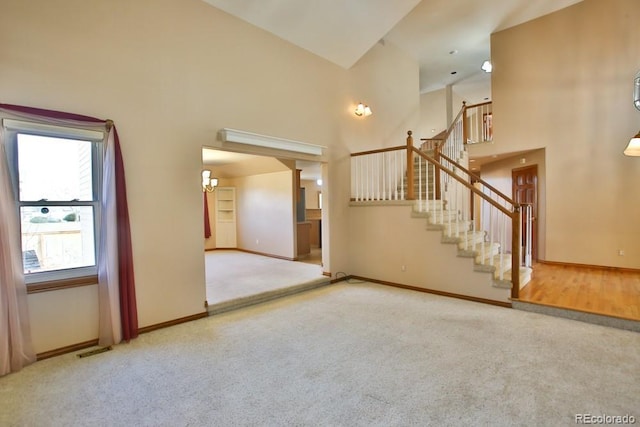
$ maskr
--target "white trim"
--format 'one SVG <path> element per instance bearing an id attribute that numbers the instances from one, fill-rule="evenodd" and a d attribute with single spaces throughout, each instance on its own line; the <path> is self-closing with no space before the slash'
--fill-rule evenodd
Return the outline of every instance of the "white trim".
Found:
<path id="1" fill-rule="evenodd" d="M 4 118 L 0 121 L 7 132 L 7 149 L 9 160 L 9 172 L 13 182 L 15 194 L 20 194 L 19 185 L 19 175 L 17 155 L 18 136 L 23 135 L 34 135 L 62 140 L 72 140 L 91 145 L 92 198 L 88 200 L 23 200 L 19 197 L 15 202 L 19 220 L 22 216 L 20 211 L 22 207 L 84 206 L 93 208 L 93 231 L 92 236 L 94 251 L 93 264 L 76 267 L 65 267 L 49 270 L 29 272 L 24 272 L 24 279 L 26 284 L 36 284 L 48 281 L 67 279 L 98 274 L 98 269 L 99 245 L 100 231 L 98 226 L 101 222 L 101 211 L 100 198 L 102 194 L 101 184 L 102 158 L 101 146 L 106 135 L 103 131 L 86 129 L 65 125 L 57 125 Z"/>
<path id="2" fill-rule="evenodd" d="M 322 149 L 327 147 L 297 141 L 247 132 L 223 127 L 220 131 L 221 140 L 227 142 L 232 142 L 268 148 L 307 154 L 318 156 L 322 156 Z"/>
<path id="3" fill-rule="evenodd" d="M 78 139 L 92 141 L 104 141 L 105 135 L 103 132 L 64 126 L 51 125 L 42 123 L 31 122 L 12 119 L 3 119 L 2 121 L 4 128 L 10 131 L 41 134 L 69 139 Z"/>

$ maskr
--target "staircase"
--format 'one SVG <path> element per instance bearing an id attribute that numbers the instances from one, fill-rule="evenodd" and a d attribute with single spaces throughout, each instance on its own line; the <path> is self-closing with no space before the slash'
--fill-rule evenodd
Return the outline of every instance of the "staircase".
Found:
<path id="1" fill-rule="evenodd" d="M 503 253 L 500 243 L 486 241 L 487 233 L 483 231 L 474 230 L 470 222 L 460 219 L 458 212 L 449 211 L 442 200 L 416 201 L 410 217 L 417 219 L 422 219 L 426 221 L 426 230 L 442 233 L 441 244 L 457 245 L 457 257 L 474 258 L 474 271 L 492 274 L 492 283 L 494 287 L 511 289 L 512 285 L 511 270 L 511 254 Z M 521 290 L 531 279 L 532 268 L 521 266 L 519 270 L 519 286 Z"/>
<path id="2" fill-rule="evenodd" d="M 419 200 L 431 200 L 434 196 L 435 187 L 430 184 L 434 182 L 435 174 L 435 167 L 430 164 L 425 165 L 416 158 L 414 159 L 413 178 L 414 197 Z M 407 177 L 405 172 L 405 179 L 398 189 L 403 194 L 407 194 L 408 184 L 406 184 L 410 181 Z M 433 156 L 433 150 L 428 150 L 424 152 Z"/>
<path id="3" fill-rule="evenodd" d="M 531 220 L 530 206 L 520 205 L 469 171 L 467 157 L 465 139 L 469 141 L 470 130 L 465 128 L 467 110 L 475 106 L 464 106 L 440 142 L 429 140 L 418 149 L 414 145 L 411 131 L 408 132 L 407 145 L 352 154 L 352 200 L 356 202 L 413 200 L 412 218 L 424 220 L 426 230 L 441 232 L 441 244 L 456 245 L 458 257 L 473 258 L 474 271 L 492 274 L 492 287 L 511 289 L 511 298 L 517 298 L 519 290 L 530 281 L 532 271 L 530 262 Z M 487 108 L 487 103 L 480 105 L 483 110 Z M 384 165 L 380 169 L 371 165 Z"/>
<path id="4" fill-rule="evenodd" d="M 436 173 L 434 164 L 428 162 L 424 165 L 419 156 L 414 158 L 413 177 L 414 193 L 416 200 L 411 217 L 426 219 L 426 230 L 442 232 L 441 243 L 446 244 L 453 244 L 457 246 L 457 256 L 474 259 L 474 271 L 492 273 L 494 287 L 509 289 L 512 287 L 511 271 L 511 254 L 504 250 L 500 243 L 487 241 L 487 232 L 474 230 L 472 221 L 463 219 L 462 213 L 458 210 L 447 210 L 447 203 L 441 199 L 436 199 L 434 180 Z M 522 266 L 519 270 L 519 288 L 524 287 L 531 279 L 532 268 Z M 436 153 L 435 149 L 420 149 L 428 157 L 434 158 Z M 463 162 L 466 156 L 466 152 L 462 151 L 458 159 L 458 163 Z M 400 189 L 406 194 L 408 178 Z M 462 165 L 454 165 L 453 169 L 462 169 Z"/>

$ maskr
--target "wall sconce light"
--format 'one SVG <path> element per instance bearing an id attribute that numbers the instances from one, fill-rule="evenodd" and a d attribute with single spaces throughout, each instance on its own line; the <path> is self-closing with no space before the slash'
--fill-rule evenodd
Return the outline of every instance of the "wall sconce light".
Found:
<path id="1" fill-rule="evenodd" d="M 355 110 L 354 114 L 358 116 L 368 116 L 372 115 L 372 111 L 368 105 L 364 105 L 361 101 L 357 106 Z"/>
<path id="2" fill-rule="evenodd" d="M 202 188 L 203 192 L 213 192 L 218 185 L 218 179 L 216 178 L 211 178 L 211 171 L 209 170 L 203 170 L 202 173 Z"/>
<path id="3" fill-rule="evenodd" d="M 491 73 L 492 71 L 492 62 L 491 64 L 490 60 L 485 60 L 482 65 L 481 68 L 481 69 L 487 73 Z"/>
<path id="4" fill-rule="evenodd" d="M 640 130 L 635 136 L 631 138 L 628 144 L 623 153 L 627 156 L 640 156 Z M 640 110 L 640 70 L 636 75 L 634 79 L 633 98 L 634 105 L 636 109 Z"/>

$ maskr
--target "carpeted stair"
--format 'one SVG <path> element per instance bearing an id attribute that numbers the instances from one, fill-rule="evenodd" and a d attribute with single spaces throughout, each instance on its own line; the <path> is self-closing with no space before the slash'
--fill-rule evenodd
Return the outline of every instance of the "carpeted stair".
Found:
<path id="1" fill-rule="evenodd" d="M 458 213 L 446 209 L 446 204 L 440 200 L 420 200 L 415 203 L 412 213 L 413 218 L 426 219 L 426 230 L 442 232 L 442 244 L 457 244 L 457 256 L 474 258 L 474 271 L 492 273 L 494 287 L 511 289 L 512 285 L 511 277 L 511 253 L 501 253 L 500 243 L 494 242 L 485 242 L 485 231 L 473 231 L 471 222 L 459 219 Z M 532 269 L 520 266 L 520 288 L 524 287 L 531 279 Z"/>

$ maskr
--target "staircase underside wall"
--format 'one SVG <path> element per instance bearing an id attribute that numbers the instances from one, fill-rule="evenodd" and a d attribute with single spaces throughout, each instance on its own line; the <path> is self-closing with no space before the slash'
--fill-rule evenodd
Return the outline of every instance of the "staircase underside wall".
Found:
<path id="1" fill-rule="evenodd" d="M 493 287 L 491 273 L 474 271 L 474 258 L 457 257 L 457 245 L 441 243 L 442 231 L 426 230 L 426 218 L 411 218 L 411 206 L 350 206 L 349 259 L 349 274 L 388 282 L 503 302 L 509 302 L 510 290 Z"/>

